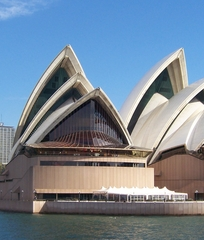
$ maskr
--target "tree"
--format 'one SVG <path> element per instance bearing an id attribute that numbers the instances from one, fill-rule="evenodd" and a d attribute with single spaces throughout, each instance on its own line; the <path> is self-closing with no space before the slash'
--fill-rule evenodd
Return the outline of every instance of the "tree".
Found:
<path id="1" fill-rule="evenodd" d="M 1 163 L 0 164 L 0 174 L 2 174 L 5 170 L 5 165 Z"/>

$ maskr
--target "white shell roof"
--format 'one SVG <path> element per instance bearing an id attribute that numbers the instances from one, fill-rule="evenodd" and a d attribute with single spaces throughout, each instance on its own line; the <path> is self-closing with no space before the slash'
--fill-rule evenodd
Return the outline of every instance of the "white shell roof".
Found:
<path id="1" fill-rule="evenodd" d="M 53 61 L 46 70 L 36 85 L 30 96 L 21 116 L 16 132 L 14 146 L 10 155 L 10 159 L 17 154 L 23 144 L 33 144 L 38 143 L 62 120 L 70 113 L 87 101 L 91 99 L 96 99 L 115 122 L 123 134 L 129 145 L 133 145 L 142 148 L 155 150 L 149 162 L 151 164 L 155 162 L 163 152 L 182 146 L 188 151 L 197 151 L 204 143 L 204 129 L 203 125 L 204 119 L 204 103 L 195 98 L 197 94 L 204 90 L 204 78 L 188 86 L 188 82 L 185 59 L 184 50 L 180 49 L 170 54 L 155 65 L 141 80 L 134 88 L 124 103 L 119 114 L 110 100 L 100 88 L 95 89 L 88 80 L 71 46 L 66 46 Z M 173 91 L 174 96 L 168 99 L 159 93 L 154 93 L 151 98 L 142 111 L 130 135 L 128 131 L 128 126 L 138 105 L 139 105 L 144 95 L 157 78 L 167 68 Z M 42 105 L 40 109 L 29 123 L 28 127 L 26 122 L 31 112 L 36 101 L 50 79 L 53 75 L 60 67 L 64 68 L 70 77 L 60 88 L 56 90 L 46 102 Z M 37 129 L 35 129 L 38 124 L 43 118 L 48 110 L 66 93 L 70 90 L 76 88 L 82 97 L 77 100 L 70 98 L 48 116 Z M 24 132 L 21 131 L 24 127 Z"/>
<path id="2" fill-rule="evenodd" d="M 120 113 L 127 127 L 137 106 L 141 100 L 146 91 L 148 90 L 151 85 L 163 70 L 168 67 L 168 70 L 173 89 L 175 94 L 188 85 L 187 73 L 186 68 L 185 60 L 184 51 L 183 49 L 179 49 L 171 54 L 164 58 L 153 67 L 138 83 L 134 88 L 124 103 L 120 111 Z"/>
<path id="3" fill-rule="evenodd" d="M 162 152 L 168 150 L 168 149 L 172 149 L 178 146 L 185 146 L 185 148 L 189 151 L 196 150 L 200 145 L 203 141 L 204 132 L 204 128 L 200 125 L 203 123 L 204 114 L 203 116 L 204 110 L 204 106 L 201 102 L 197 101 L 198 102 L 194 101 L 190 103 L 189 103 L 173 123 L 168 131 L 162 140 L 162 141 L 156 150 L 150 162 L 150 164 L 155 162 L 156 160 Z"/>
<path id="4" fill-rule="evenodd" d="M 89 99 L 93 99 L 97 98 L 103 106 L 106 112 L 113 116 L 118 125 L 126 138 L 128 144 L 131 145 L 132 143 L 131 138 L 120 116 L 115 108 L 108 98 L 102 90 L 98 88 L 89 93 L 81 98 L 73 104 L 68 102 L 66 102 L 55 111 L 49 116 L 29 139 L 26 143 L 28 145 L 40 142 L 54 127 L 70 113 L 85 102 L 89 100 Z"/>
<path id="5" fill-rule="evenodd" d="M 143 132 L 146 131 L 150 133 L 152 132 L 152 127 L 150 123 L 152 120 L 153 119 L 157 116 L 168 101 L 168 99 L 157 93 L 155 93 L 150 100 L 141 114 L 139 119 L 138 119 L 137 123 L 134 128 L 131 135 L 132 139 L 133 142 L 139 146 L 146 145 L 146 139 L 140 137 L 140 134 L 143 135 Z"/>
<path id="6" fill-rule="evenodd" d="M 60 66 L 66 69 L 66 70 L 70 77 L 71 77 L 77 73 L 80 73 L 84 75 L 85 78 L 85 74 L 74 52 L 71 47 L 72 46 L 66 46 L 58 55 L 52 62 L 46 70 L 36 85 L 27 102 L 24 109 L 19 121 L 16 131 L 14 142 L 15 143 L 18 139 L 22 133 L 22 130 L 27 119 L 32 109 L 35 102 L 49 80 L 52 75 L 56 70 Z"/>
<path id="7" fill-rule="evenodd" d="M 201 80 L 187 87 L 171 98 L 168 102 L 163 105 L 161 105 L 157 110 L 157 108 L 152 112 L 151 117 L 148 118 L 146 122 L 143 126 L 143 129 L 136 135 L 132 135 L 134 145 L 139 146 L 140 146 L 142 142 L 143 147 L 144 147 L 152 149 L 158 147 L 159 144 L 163 138 L 170 127 L 177 117 L 191 100 L 201 91 L 203 90 L 204 86 L 204 79 L 201 79 Z M 185 116 L 188 117 L 188 115 Z"/>
<path id="8" fill-rule="evenodd" d="M 78 91 L 82 93 L 82 95 L 86 94 L 94 89 L 93 88 L 92 86 L 86 78 L 80 73 L 78 73 L 73 76 L 58 89 L 41 108 L 38 112 L 34 117 L 20 138 L 15 144 L 12 149 L 10 156 L 11 159 L 13 156 L 19 145 L 19 144 L 23 144 L 35 128 L 39 122 L 47 112 L 56 102 L 59 98 L 63 96 L 63 94 L 67 92 L 69 89 L 74 88 L 78 89 Z M 74 101 L 72 98 L 68 100 L 69 104 L 74 103 Z"/>

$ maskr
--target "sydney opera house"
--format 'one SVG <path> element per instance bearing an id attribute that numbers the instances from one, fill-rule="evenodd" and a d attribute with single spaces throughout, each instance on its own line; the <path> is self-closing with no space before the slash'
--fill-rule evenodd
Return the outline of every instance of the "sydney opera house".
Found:
<path id="1" fill-rule="evenodd" d="M 87 78 L 83 69 L 73 50 L 70 46 L 66 46 L 49 65 L 33 90 L 24 108 L 17 127 L 13 146 L 10 156 L 10 160 L 4 172 L 0 177 L 0 187 L 1 199 L 9 200 L 58 199 L 82 199 L 89 200 L 93 198 L 93 193 L 103 187 L 147 187 L 152 188 L 157 185 L 160 189 L 165 186 L 169 189 L 180 192 L 186 192 L 190 198 L 194 198 L 196 193 L 198 198 L 203 199 L 204 187 L 204 157 L 203 152 L 204 130 L 203 124 L 204 118 L 204 78 L 188 86 L 188 80 L 184 53 L 184 49 L 177 50 L 160 61 L 139 81 L 124 103 L 120 111 L 116 109 L 111 101 L 102 89 L 93 87 Z"/>

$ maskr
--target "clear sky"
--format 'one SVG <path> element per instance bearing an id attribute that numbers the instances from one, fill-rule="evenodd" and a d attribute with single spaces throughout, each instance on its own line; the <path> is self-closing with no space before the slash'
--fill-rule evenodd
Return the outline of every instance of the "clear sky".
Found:
<path id="1" fill-rule="evenodd" d="M 180 48 L 184 48 L 187 65 L 189 84 L 204 77 L 204 1 L 200 0 L 95 0 L 0 0 L 0 121 L 7 125 L 16 127 L 25 104 L 37 82 L 50 63 L 65 46 L 70 44 L 75 52 L 85 72 L 87 77 L 94 87 L 101 87 L 112 101 L 118 111 L 132 89 L 147 71 L 165 56 Z"/>

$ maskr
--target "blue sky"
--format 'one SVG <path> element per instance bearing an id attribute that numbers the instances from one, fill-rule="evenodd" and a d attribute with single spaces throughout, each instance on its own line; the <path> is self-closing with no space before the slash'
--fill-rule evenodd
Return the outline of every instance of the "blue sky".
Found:
<path id="1" fill-rule="evenodd" d="M 38 80 L 51 62 L 66 45 L 70 44 L 74 50 L 85 72 L 87 77 L 94 87 L 101 87 L 119 110 L 131 90 L 149 69 L 165 56 L 182 47 L 185 51 L 188 72 L 189 84 L 204 77 L 204 4 L 203 0 L 170 0 L 161 1 L 157 0 L 0 0 L 0 121 L 7 125 L 16 127 L 25 104 Z"/>

